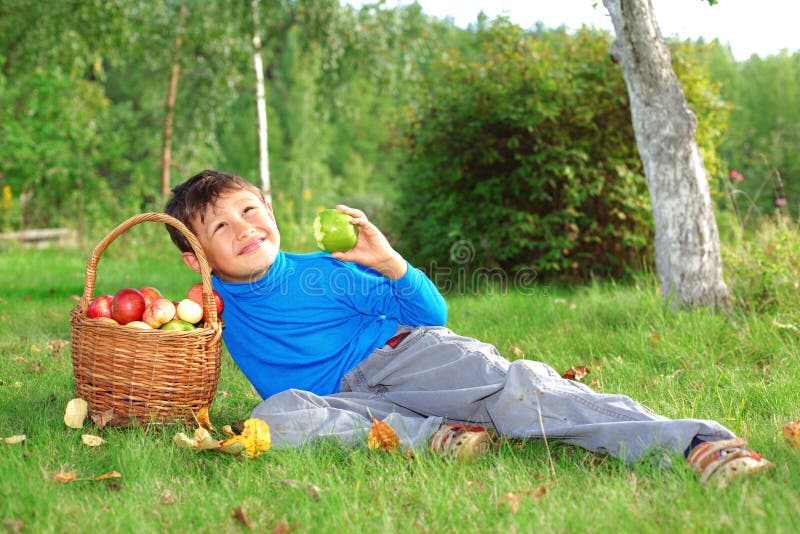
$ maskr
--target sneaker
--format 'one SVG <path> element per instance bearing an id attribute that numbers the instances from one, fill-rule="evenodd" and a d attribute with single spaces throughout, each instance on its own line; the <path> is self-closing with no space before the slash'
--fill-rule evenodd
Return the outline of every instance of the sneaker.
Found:
<path id="1" fill-rule="evenodd" d="M 465 460 L 474 458 L 487 452 L 493 447 L 493 438 L 489 431 L 482 427 L 453 424 L 443 424 L 431 437 L 429 443 L 432 451 L 446 456 L 453 456 Z"/>
<path id="2" fill-rule="evenodd" d="M 692 450 L 686 459 L 699 478 L 702 485 L 713 481 L 720 488 L 724 487 L 733 480 L 742 476 L 766 470 L 775 467 L 773 463 L 765 459 L 759 454 L 746 448 L 745 440 L 741 438 L 733 438 L 733 439 L 707 442 L 703 442 Z"/>

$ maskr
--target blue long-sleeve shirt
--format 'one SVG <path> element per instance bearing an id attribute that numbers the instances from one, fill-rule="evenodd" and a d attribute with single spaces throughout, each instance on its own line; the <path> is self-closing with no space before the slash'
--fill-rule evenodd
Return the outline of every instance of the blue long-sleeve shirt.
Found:
<path id="1" fill-rule="evenodd" d="M 339 261 L 326 253 L 294 254 L 279 252 L 272 266 L 262 279 L 248 283 L 228 283 L 214 277 L 214 287 L 225 301 L 223 339 L 233 359 L 263 398 L 289 388 L 301 389 L 324 395 L 338 392 L 343 376 L 391 337 L 399 324 L 414 326 L 442 326 L 448 317 L 446 303 L 433 283 L 420 271 L 409 265 L 406 275 L 394 281 L 358 264 Z"/>

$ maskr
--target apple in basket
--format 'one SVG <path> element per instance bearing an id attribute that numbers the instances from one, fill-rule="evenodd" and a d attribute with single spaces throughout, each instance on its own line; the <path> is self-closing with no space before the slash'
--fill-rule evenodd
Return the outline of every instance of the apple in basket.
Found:
<path id="1" fill-rule="evenodd" d="M 138 289 L 142 294 L 145 300 L 145 307 L 149 306 L 151 303 L 160 298 L 162 298 L 162 295 L 160 291 L 154 287 L 150 286 L 145 286 Z"/>
<path id="2" fill-rule="evenodd" d="M 190 331 L 195 330 L 195 326 L 192 324 L 187 322 L 180 319 L 175 319 L 166 323 L 159 328 L 160 330 L 175 331 Z"/>
<path id="3" fill-rule="evenodd" d="M 111 306 L 113 298 L 112 295 L 105 294 L 97 297 L 91 301 L 87 309 L 87 316 L 90 318 L 111 317 Z"/>
<path id="4" fill-rule="evenodd" d="M 113 296 L 111 307 L 111 317 L 121 324 L 126 324 L 132 321 L 141 321 L 143 313 L 145 309 L 145 298 L 139 290 L 132 288 L 122 288 Z"/>
<path id="5" fill-rule="evenodd" d="M 188 298 L 201 305 L 201 307 L 203 303 L 202 298 L 202 283 L 195 283 L 189 290 L 187 294 L 187 298 Z M 221 316 L 224 306 L 224 302 L 222 298 L 217 291 L 212 289 L 213 294 L 216 307 L 217 314 Z"/>
<path id="6" fill-rule="evenodd" d="M 155 329 L 168 322 L 174 318 L 176 314 L 176 307 L 171 300 L 163 298 L 158 298 L 145 307 L 142 317 L 142 321 L 146 323 L 151 327 Z"/>
<path id="7" fill-rule="evenodd" d="M 188 323 L 193 324 L 199 323 L 203 318 L 203 309 L 201 305 L 190 299 L 186 298 L 179 302 L 176 309 L 178 319 L 182 320 Z"/>

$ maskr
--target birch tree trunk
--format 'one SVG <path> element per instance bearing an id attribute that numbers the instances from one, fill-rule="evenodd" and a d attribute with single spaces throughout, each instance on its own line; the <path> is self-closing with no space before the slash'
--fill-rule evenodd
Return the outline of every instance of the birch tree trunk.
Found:
<path id="1" fill-rule="evenodd" d="M 650 0 L 602 0 L 611 16 L 616 36 L 611 52 L 615 61 L 621 65 L 629 96 L 634 132 L 649 189 L 655 224 L 655 262 L 665 301 L 677 306 L 729 306 L 728 289 L 723 279 L 718 230 L 714 216 L 706 172 L 695 138 L 697 120 L 688 105 L 679 82 L 672 68 L 669 50 L 661 35 Z"/>
<path id="2" fill-rule="evenodd" d="M 171 147 L 173 132 L 174 109 L 176 98 L 177 88 L 180 71 L 180 50 L 182 46 L 182 37 L 185 20 L 188 14 L 188 11 L 184 0 L 181 5 L 177 30 L 172 67 L 169 82 L 166 105 L 165 106 L 166 114 L 164 126 L 164 138 L 162 151 L 161 174 L 161 189 L 162 201 L 166 200 L 170 192 L 170 171 L 172 163 L 171 152 Z"/>
<path id="3" fill-rule="evenodd" d="M 259 33 L 259 22 L 258 0 L 252 0 L 252 13 L 254 26 L 253 41 L 254 52 L 253 59 L 256 78 L 257 129 L 258 133 L 259 155 L 259 174 L 262 192 L 267 201 L 271 203 L 271 189 L 269 169 L 267 118 L 265 96 L 265 88 L 261 50 L 262 46 Z"/>

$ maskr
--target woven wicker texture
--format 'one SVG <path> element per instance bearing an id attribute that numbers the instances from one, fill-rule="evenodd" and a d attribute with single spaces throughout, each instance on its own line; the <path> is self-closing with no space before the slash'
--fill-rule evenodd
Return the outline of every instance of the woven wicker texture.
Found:
<path id="1" fill-rule="evenodd" d="M 195 237 L 180 221 L 162 213 L 144 213 L 132 217 L 115 228 L 96 246 L 87 263 L 83 296 L 70 315 L 74 380 L 77 396 L 87 401 L 91 413 L 110 415 L 113 409 L 112 425 L 176 423 L 187 420 L 202 408 L 210 405 L 215 394 L 219 376 L 222 325 L 218 317 L 212 290 L 210 269 L 202 247 Z M 174 226 L 188 239 L 200 264 L 203 290 L 202 295 L 205 323 L 193 331 L 174 331 L 148 330 L 108 323 L 86 317 L 86 311 L 94 296 L 97 268 L 102 253 L 120 234 L 143 222 L 157 222 Z"/>

